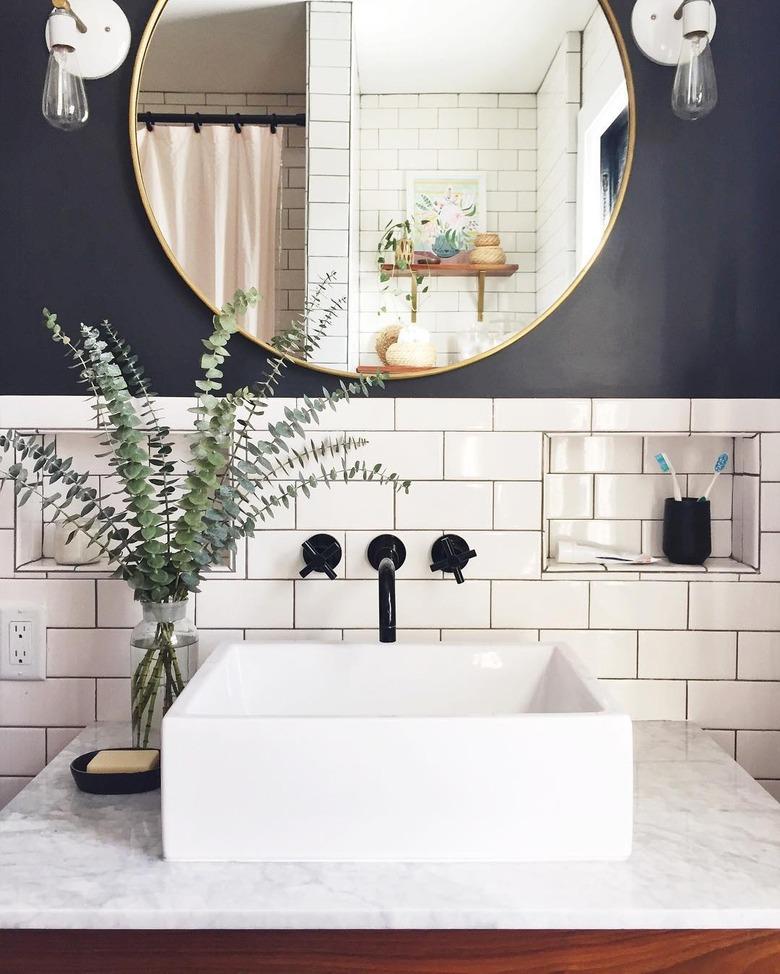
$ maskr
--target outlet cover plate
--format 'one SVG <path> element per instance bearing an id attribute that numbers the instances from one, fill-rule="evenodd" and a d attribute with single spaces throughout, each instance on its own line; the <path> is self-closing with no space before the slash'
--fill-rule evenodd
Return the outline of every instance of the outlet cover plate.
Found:
<path id="1" fill-rule="evenodd" d="M 17 603 L 0 603 L 0 679 L 5 680 L 39 681 L 46 679 L 46 620 L 44 607 L 40 605 Z M 30 627 L 30 636 L 24 642 L 27 659 L 24 663 L 16 662 L 12 641 L 12 636 L 19 638 L 16 628 L 19 623 L 28 623 Z"/>

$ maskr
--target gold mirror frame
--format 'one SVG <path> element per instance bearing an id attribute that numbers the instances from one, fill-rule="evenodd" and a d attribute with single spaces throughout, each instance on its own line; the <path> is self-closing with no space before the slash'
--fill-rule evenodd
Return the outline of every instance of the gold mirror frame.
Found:
<path id="1" fill-rule="evenodd" d="M 500 352 L 523 338 L 540 325 L 570 297 L 597 261 L 611 234 L 620 214 L 630 180 L 634 158 L 637 126 L 635 88 L 626 45 L 622 32 L 608 0 L 597 0 L 608 21 L 619 52 L 627 85 L 629 117 L 628 147 L 625 169 L 613 211 L 597 248 L 569 285 L 554 303 L 529 324 L 500 344 L 462 361 L 420 372 L 389 375 L 392 380 L 416 379 L 448 373 L 475 363 Z M 161 231 L 151 207 L 142 177 L 137 138 L 137 107 L 142 73 L 149 46 L 158 22 L 169 0 L 157 0 L 141 37 L 134 65 L 130 89 L 129 122 L 130 144 L 133 167 L 143 207 L 164 252 L 178 274 L 187 285 L 214 314 L 219 311 L 189 278 L 172 251 Z M 298 366 L 337 377 L 356 378 L 357 373 L 314 364 L 292 356 L 284 356 Z M 240 329 L 241 335 L 271 353 L 279 355 L 268 343 Z"/>

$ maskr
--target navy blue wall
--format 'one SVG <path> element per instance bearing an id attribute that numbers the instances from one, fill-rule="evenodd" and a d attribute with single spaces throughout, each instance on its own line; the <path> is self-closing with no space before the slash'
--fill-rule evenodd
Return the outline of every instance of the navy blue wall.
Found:
<path id="1" fill-rule="evenodd" d="M 721 97 L 717 112 L 699 124 L 676 121 L 669 107 L 673 71 L 656 67 L 639 54 L 630 37 L 631 0 L 612 0 L 629 47 L 637 92 L 638 138 L 633 176 L 619 221 L 598 262 L 569 301 L 526 338 L 482 363 L 442 376 L 391 384 L 389 394 L 401 396 L 662 396 L 774 397 L 780 395 L 778 310 L 780 295 L 780 109 L 777 78 L 779 10 L 775 0 L 719 0 L 715 53 Z M 46 60 L 42 34 L 48 5 L 44 0 L 6 0 L 0 73 L 0 212 L 2 216 L 2 343 L 0 347 L 0 394 L 67 394 L 75 391 L 73 376 L 39 324 L 42 304 L 59 311 L 64 322 L 110 318 L 137 348 L 155 376 L 159 393 L 188 395 L 210 316 L 165 259 L 141 207 L 131 165 L 127 131 L 128 96 L 132 59 L 153 0 L 120 0 L 133 26 L 133 53 L 119 73 L 88 86 L 92 117 L 84 132 L 65 135 L 50 128 L 41 118 L 39 105 Z M 260 348 L 237 337 L 228 379 L 235 384 L 250 382 L 265 361 Z M 295 367 L 286 382 L 289 394 L 319 389 L 323 377 Z"/>

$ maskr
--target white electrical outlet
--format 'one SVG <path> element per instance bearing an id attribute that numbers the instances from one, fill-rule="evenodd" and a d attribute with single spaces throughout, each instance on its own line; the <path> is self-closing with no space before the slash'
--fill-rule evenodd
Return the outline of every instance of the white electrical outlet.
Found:
<path id="1" fill-rule="evenodd" d="M 7 603 L 0 603 L 0 679 L 19 680 L 44 680 L 46 676 L 46 626 L 45 611 L 42 606 Z"/>
<path id="2" fill-rule="evenodd" d="M 10 664 L 18 666 L 30 666 L 32 662 L 32 642 L 33 624 L 31 620 L 20 620 L 11 620 L 9 627 L 8 640 L 9 638 Z"/>

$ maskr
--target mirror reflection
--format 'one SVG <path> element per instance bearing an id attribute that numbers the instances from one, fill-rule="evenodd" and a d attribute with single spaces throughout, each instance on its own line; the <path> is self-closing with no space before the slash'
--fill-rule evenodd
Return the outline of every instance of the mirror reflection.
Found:
<path id="1" fill-rule="evenodd" d="M 604 8 L 595 0 L 491 0 L 477 8 L 463 0 L 395 0 L 391 8 L 376 1 L 166 0 L 141 58 L 136 109 L 136 164 L 147 209 L 165 249 L 184 277 L 212 308 L 229 299 L 236 287 L 257 286 L 265 298 L 245 328 L 248 336 L 266 343 L 302 311 L 325 275 L 331 275 L 325 294 L 341 305 L 311 363 L 336 370 L 383 370 L 403 376 L 461 363 L 501 345 L 527 330 L 558 301 L 598 251 L 619 200 L 630 153 L 629 94 L 620 51 Z"/>

